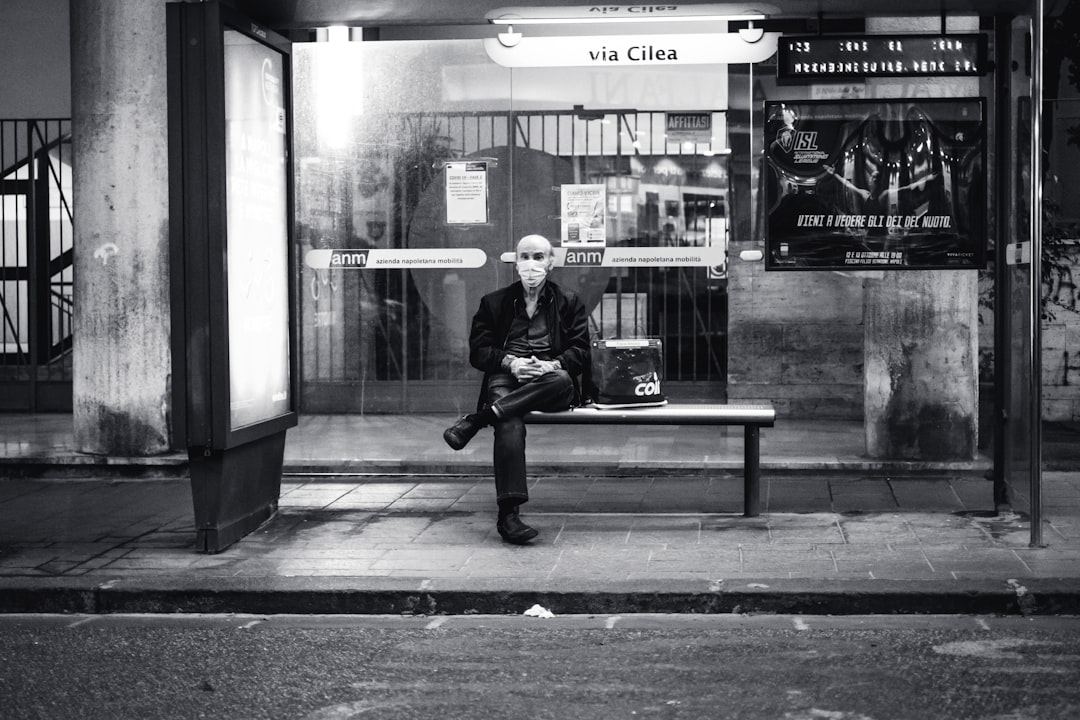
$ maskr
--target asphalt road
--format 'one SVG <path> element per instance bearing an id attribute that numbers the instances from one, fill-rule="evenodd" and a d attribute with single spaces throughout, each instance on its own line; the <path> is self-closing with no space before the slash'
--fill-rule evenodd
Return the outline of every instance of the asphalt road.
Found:
<path id="1" fill-rule="evenodd" d="M 0 615 L 0 717 L 64 719 L 272 718 L 293 720 L 523 718 L 751 718 L 793 720 L 849 720 L 907 718 L 1034 720 L 1080 718 L 1080 617 L 903 616 L 825 617 L 706 615 L 571 616 L 548 618 L 520 616 L 440 616 L 434 617 L 150 615 L 146 616 Z"/>

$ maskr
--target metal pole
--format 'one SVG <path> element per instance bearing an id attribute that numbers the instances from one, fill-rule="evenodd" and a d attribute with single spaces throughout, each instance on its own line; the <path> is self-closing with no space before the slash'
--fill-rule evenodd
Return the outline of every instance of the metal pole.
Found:
<path id="1" fill-rule="evenodd" d="M 1030 545 L 1042 547 L 1042 428 L 1041 315 L 1042 191 L 1042 135 L 1041 130 L 1043 111 L 1043 29 L 1044 0 L 1036 0 L 1035 14 L 1032 19 L 1031 66 L 1032 113 L 1031 126 L 1031 175 L 1030 226 L 1031 248 L 1030 279 L 1030 344 L 1029 348 L 1030 368 L 1030 458 L 1031 462 L 1030 505 Z"/>
<path id="2" fill-rule="evenodd" d="M 757 517 L 760 513 L 760 431 L 759 426 L 749 423 L 745 425 L 744 440 L 744 517 Z"/>
<path id="3" fill-rule="evenodd" d="M 996 213 L 995 221 L 994 350 L 993 494 L 995 510 L 1000 513 L 1012 508 L 1014 491 L 1009 479 L 1009 470 L 1015 451 L 1006 439 L 1009 427 L 1007 411 L 1013 380 L 1013 360 L 1010 354 L 1014 323 L 1011 311 L 1011 290 L 1013 283 L 1014 266 L 1008 264 L 1007 256 L 1010 246 L 1006 239 L 1012 236 L 1010 221 L 1015 210 L 1005 199 L 1011 197 L 1015 173 L 995 171 L 994 176 Z M 1015 105 L 1012 101 L 1011 73 L 995 72 L 995 150 L 1001 158 L 1015 157 L 1022 150 L 1016 147 L 1015 135 L 1010 130 Z M 995 59 L 997 68 L 1008 68 L 1013 55 L 1012 39 L 1012 16 L 1002 14 L 995 17 Z"/>

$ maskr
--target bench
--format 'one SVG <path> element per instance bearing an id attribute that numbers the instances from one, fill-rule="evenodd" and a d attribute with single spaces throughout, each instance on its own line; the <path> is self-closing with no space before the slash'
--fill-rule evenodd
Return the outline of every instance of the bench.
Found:
<path id="1" fill-rule="evenodd" d="M 601 409 L 590 405 L 559 412 L 531 412 L 525 415 L 525 422 L 533 424 L 624 424 L 657 425 L 744 425 L 744 517 L 755 517 L 759 515 L 760 501 L 760 428 L 774 426 L 775 411 L 771 404 L 669 404 L 660 406 L 620 409 Z"/>

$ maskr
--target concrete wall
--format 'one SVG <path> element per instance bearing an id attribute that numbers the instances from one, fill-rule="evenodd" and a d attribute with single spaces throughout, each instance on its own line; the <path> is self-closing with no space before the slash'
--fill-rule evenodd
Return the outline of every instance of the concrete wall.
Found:
<path id="1" fill-rule="evenodd" d="M 0 55 L 3 59 L 0 75 L 0 117 L 8 119 L 41 118 L 69 118 L 71 113 L 71 68 L 69 44 L 69 17 L 68 0 L 3 0 L 0 5 Z"/>
<path id="2" fill-rule="evenodd" d="M 73 411 L 76 447 L 81 451 L 95 454 L 141 456 L 169 450 L 171 394 L 168 156 L 166 57 L 166 13 L 164 0 L 71 0 L 73 78 L 72 106 L 75 209 L 75 285 Z"/>
<path id="3" fill-rule="evenodd" d="M 1048 420 L 1080 422 L 1080 195 L 1077 191 L 1080 181 L 1080 146 L 1070 143 L 1069 129 L 1080 128 L 1080 92 L 1068 79 L 1068 62 L 1062 70 L 1054 118 L 1054 129 L 1051 148 L 1047 156 L 1048 174 L 1043 196 L 1056 208 L 1056 221 L 1071 238 L 1070 265 L 1050 272 L 1050 282 L 1042 289 L 1049 299 L 1048 309 L 1052 315 L 1043 324 L 1043 415 Z"/>
<path id="4" fill-rule="evenodd" d="M 734 260 L 729 269 L 729 396 L 733 400 L 769 399 L 782 416 L 861 419 L 863 412 L 863 279 L 856 273 L 816 272 L 764 272 L 763 263 L 744 263 Z"/>

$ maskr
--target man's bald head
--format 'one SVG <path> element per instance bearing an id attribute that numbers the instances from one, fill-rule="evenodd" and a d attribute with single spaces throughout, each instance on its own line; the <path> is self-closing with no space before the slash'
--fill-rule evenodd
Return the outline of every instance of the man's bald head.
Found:
<path id="1" fill-rule="evenodd" d="M 554 255 L 552 245 L 546 237 L 538 234 L 530 234 L 521 238 L 518 243 L 515 258 L 517 262 L 524 260 L 542 261 L 549 271 L 554 263 Z"/>
<path id="2" fill-rule="evenodd" d="M 524 236 L 520 239 L 517 245 L 517 252 L 520 254 L 524 249 L 531 253 L 542 251 L 549 256 L 553 254 L 552 246 L 549 240 L 544 236 L 537 234 L 532 234 Z"/>

